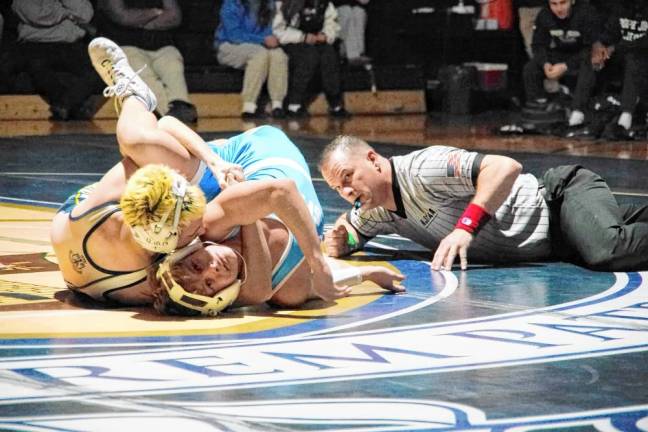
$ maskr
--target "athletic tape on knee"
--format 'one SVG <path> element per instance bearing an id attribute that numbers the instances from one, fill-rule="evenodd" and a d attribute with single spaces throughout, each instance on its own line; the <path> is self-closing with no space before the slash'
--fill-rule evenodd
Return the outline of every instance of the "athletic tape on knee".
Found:
<path id="1" fill-rule="evenodd" d="M 360 284 L 363 281 L 361 272 L 359 268 L 355 267 L 347 267 L 349 268 L 337 269 L 333 270 L 333 280 L 336 285 L 343 285 L 352 286 Z"/>

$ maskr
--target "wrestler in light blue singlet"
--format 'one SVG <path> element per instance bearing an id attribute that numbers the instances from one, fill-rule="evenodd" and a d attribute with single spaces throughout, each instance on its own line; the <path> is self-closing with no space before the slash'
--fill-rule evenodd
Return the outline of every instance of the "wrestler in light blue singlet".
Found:
<path id="1" fill-rule="evenodd" d="M 225 161 L 242 166 L 246 180 L 283 179 L 287 178 L 293 180 L 305 201 L 309 210 L 319 235 L 323 235 L 323 212 L 314 188 L 308 166 L 301 152 L 281 130 L 270 126 L 261 126 L 230 138 L 224 145 L 209 144 L 211 149 Z M 278 265 L 273 269 L 272 282 L 273 288 L 277 288 L 303 260 L 303 255 L 292 233 L 290 239 L 290 247 L 286 249 Z M 221 191 L 218 184 L 210 170 L 206 170 L 198 184 L 205 194 L 208 201 L 214 198 Z"/>

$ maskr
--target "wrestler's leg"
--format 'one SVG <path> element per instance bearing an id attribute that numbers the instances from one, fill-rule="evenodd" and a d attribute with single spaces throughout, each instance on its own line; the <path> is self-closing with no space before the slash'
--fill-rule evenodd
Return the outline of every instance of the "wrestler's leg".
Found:
<path id="1" fill-rule="evenodd" d="M 167 165 L 177 170 L 188 179 L 193 178 L 199 166 L 200 161 L 194 156 L 171 134 L 163 128 L 159 127 L 158 121 L 153 113 L 149 112 L 137 98 L 129 97 L 124 100 L 116 129 L 116 133 L 121 153 L 133 159 L 138 166 L 157 163 Z"/>
<path id="2" fill-rule="evenodd" d="M 101 37 L 89 42 L 88 51 L 96 71 L 108 86 L 104 91 L 104 95 L 115 98 L 116 108 L 121 109 L 116 131 L 121 153 L 130 158 L 139 166 L 155 163 L 165 164 L 179 171 L 188 178 L 192 178 L 199 167 L 199 160 L 191 155 L 171 134 L 159 128 L 154 113 L 157 101 L 152 91 L 131 67 L 123 50 L 111 40 Z"/>

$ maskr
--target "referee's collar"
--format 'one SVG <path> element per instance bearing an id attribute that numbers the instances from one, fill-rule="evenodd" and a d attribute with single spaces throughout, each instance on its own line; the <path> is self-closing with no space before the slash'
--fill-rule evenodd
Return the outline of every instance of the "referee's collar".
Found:
<path id="1" fill-rule="evenodd" d="M 396 211 L 389 211 L 394 213 L 400 217 L 407 218 L 404 207 L 401 194 L 399 183 L 396 176 L 396 172 L 393 160 L 392 158 L 389 158 L 389 162 L 391 167 L 392 183 L 392 192 L 394 197 L 394 201 L 396 205 Z"/>

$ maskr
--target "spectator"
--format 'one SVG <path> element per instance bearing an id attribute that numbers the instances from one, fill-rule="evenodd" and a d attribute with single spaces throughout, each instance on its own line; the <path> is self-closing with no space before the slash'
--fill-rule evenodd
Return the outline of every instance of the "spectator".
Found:
<path id="1" fill-rule="evenodd" d="M 243 104 L 241 117 L 249 119 L 260 117 L 262 113 L 258 111 L 257 101 L 263 85 L 266 80 L 272 105 L 272 116 L 276 118 L 285 118 L 283 104 L 288 85 L 288 57 L 281 48 L 277 37 L 272 34 L 272 20 L 275 13 L 273 0 L 224 0 L 220 12 L 220 23 L 215 35 L 215 47 L 218 61 L 222 64 L 239 69 L 245 68 L 243 86 L 241 94 Z"/>
<path id="2" fill-rule="evenodd" d="M 273 23 L 273 30 L 289 57 L 290 73 L 288 97 L 288 116 L 299 118 L 307 117 L 309 113 L 305 107 L 308 85 L 319 69 L 324 92 L 329 105 L 329 115 L 336 117 L 348 117 L 349 113 L 344 109 L 339 58 L 337 52 L 333 45 L 339 35 L 339 26 L 337 22 L 337 12 L 332 2 L 328 0 L 286 0 L 277 2 L 277 9 Z"/>
<path id="3" fill-rule="evenodd" d="M 544 78 L 559 80 L 569 76 L 576 76 L 576 85 L 572 102 L 572 110 L 568 122 L 568 133 L 581 127 L 585 120 L 585 111 L 596 77 L 595 72 L 589 60 L 591 47 L 599 27 L 596 10 L 587 4 L 576 4 L 574 0 L 548 0 L 549 8 L 541 10 L 536 20 L 532 46 L 534 56 L 525 66 L 523 72 L 524 83 L 527 100 L 527 108 L 543 110 L 547 107 L 548 101 L 543 89 Z"/>
<path id="4" fill-rule="evenodd" d="M 607 125 L 603 133 L 603 137 L 612 140 L 622 140 L 630 138 L 630 130 L 633 120 L 633 113 L 638 100 L 646 86 L 646 71 L 648 67 L 648 7 L 645 1 L 623 0 L 611 5 L 612 13 L 605 25 L 604 30 L 594 45 L 592 52 L 592 63 L 595 68 L 603 68 L 609 59 L 623 67 L 623 82 L 621 94 L 621 114 L 616 122 Z"/>
<path id="5" fill-rule="evenodd" d="M 366 6 L 370 0 L 332 0 L 338 12 L 340 27 L 341 50 L 342 54 L 348 61 L 350 65 L 358 66 L 370 63 L 371 59 L 365 55 L 365 32 L 367 21 L 367 17 Z"/>
<path id="6" fill-rule="evenodd" d="M 100 31 L 104 35 L 112 39 L 122 47 L 134 69 L 140 71 L 140 76 L 153 91 L 158 100 L 158 114 L 173 116 L 187 123 L 194 123 L 198 120 L 195 106 L 190 103 L 184 71 L 184 60 L 181 53 L 174 45 L 172 30 L 180 26 L 182 19 L 182 13 L 176 0 L 98 0 L 97 5 Z"/>
<path id="7" fill-rule="evenodd" d="M 516 0 L 515 3 L 518 11 L 519 29 L 523 40 L 524 46 L 529 58 L 533 57 L 532 45 L 533 33 L 536 19 L 541 10 L 547 5 L 546 0 Z"/>
<path id="8" fill-rule="evenodd" d="M 95 12 L 89 0 L 13 0 L 12 8 L 19 19 L 18 30 L 18 52 L 25 56 L 25 61 L 30 78 L 36 90 L 50 105 L 51 118 L 55 120 L 90 119 L 95 111 L 88 101 L 89 96 L 99 91 L 100 83 L 88 58 L 85 38 L 92 35 L 94 28 L 89 24 Z"/>

